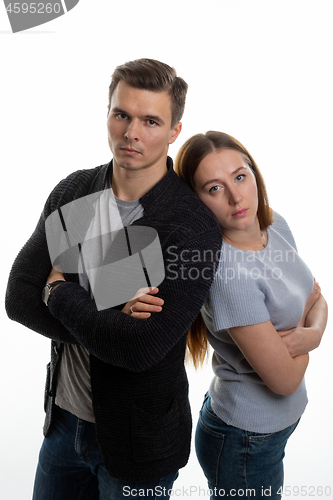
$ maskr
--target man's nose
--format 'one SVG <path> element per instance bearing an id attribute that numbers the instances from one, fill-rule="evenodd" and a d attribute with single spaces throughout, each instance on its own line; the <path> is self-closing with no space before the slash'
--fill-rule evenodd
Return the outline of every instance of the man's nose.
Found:
<path id="1" fill-rule="evenodd" d="M 130 141 L 138 141 L 140 136 L 140 126 L 137 120 L 131 120 L 128 125 L 125 134 L 125 138 L 129 140 Z"/>

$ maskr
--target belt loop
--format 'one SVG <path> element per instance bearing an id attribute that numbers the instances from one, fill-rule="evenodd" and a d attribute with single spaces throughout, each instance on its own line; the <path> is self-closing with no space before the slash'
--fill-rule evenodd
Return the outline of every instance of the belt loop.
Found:
<path id="1" fill-rule="evenodd" d="M 208 391 L 207 391 L 204 397 L 204 398 L 200 412 L 201 411 L 204 409 L 205 404 L 209 397 L 209 395 Z"/>

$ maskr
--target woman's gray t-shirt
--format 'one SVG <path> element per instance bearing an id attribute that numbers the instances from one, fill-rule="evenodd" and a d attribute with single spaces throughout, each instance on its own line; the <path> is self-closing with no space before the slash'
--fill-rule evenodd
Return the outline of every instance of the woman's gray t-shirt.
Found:
<path id="1" fill-rule="evenodd" d="M 263 323 L 270 320 L 276 330 L 285 330 L 296 327 L 302 316 L 307 299 L 313 288 L 314 283 L 312 273 L 298 254 L 293 236 L 285 220 L 274 212 L 274 223 L 267 229 L 268 239 L 267 247 L 260 251 L 243 251 L 223 242 L 218 269 L 209 294 L 201 311 L 207 328 L 208 339 L 214 350 L 212 363 L 215 375 L 211 383 L 209 391 L 214 412 L 227 424 L 249 431 L 264 433 L 277 432 L 295 423 L 303 413 L 307 403 L 307 396 L 304 380 L 294 394 L 288 397 L 276 394 L 268 388 L 249 364 L 228 333 L 227 328 Z"/>

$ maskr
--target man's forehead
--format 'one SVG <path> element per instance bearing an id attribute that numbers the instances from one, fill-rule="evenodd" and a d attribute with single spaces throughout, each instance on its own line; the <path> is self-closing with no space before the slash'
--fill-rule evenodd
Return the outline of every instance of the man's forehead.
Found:
<path id="1" fill-rule="evenodd" d="M 143 114 L 151 115 L 157 114 L 153 110 L 157 108 L 165 113 L 171 114 L 171 97 L 167 91 L 154 91 L 133 87 L 127 84 L 125 81 L 121 80 L 117 85 L 111 99 L 111 109 L 115 108 L 119 108 L 123 109 L 132 107 L 141 109 L 142 112 L 146 107 L 147 112 Z"/>

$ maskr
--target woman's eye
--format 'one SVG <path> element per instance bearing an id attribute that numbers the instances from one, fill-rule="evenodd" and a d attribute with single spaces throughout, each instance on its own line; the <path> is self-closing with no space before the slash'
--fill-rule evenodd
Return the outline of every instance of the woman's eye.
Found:
<path id="1" fill-rule="evenodd" d="M 210 191 L 208 192 L 217 192 L 219 190 L 219 186 L 214 186 L 208 190 Z"/>
<path id="2" fill-rule="evenodd" d="M 241 174 L 237 176 L 236 179 L 237 181 L 241 181 L 246 177 L 245 174 Z"/>

